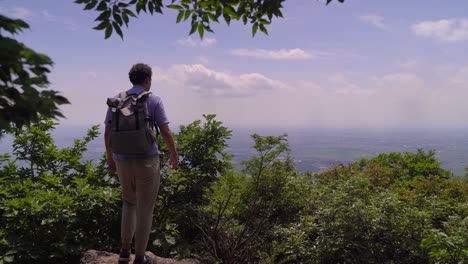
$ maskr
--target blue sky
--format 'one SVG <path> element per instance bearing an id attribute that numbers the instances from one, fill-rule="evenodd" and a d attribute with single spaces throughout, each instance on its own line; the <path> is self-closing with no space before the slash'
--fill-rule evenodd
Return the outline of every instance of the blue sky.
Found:
<path id="1" fill-rule="evenodd" d="M 296 127 L 307 128 L 322 127 L 355 128 L 467 128 L 468 104 L 468 11 L 468 0 L 432 0 L 402 1 L 349 0 L 344 4 L 333 3 L 326 7 L 323 1 L 307 0 L 286 0 L 283 19 L 275 20 L 269 28 L 270 36 L 259 34 L 252 39 L 250 27 L 234 22 L 229 28 L 222 23 L 213 25 L 216 34 L 207 34 L 202 42 L 196 35 L 189 37 L 189 23 L 175 24 L 176 12 L 165 9 L 165 14 L 152 16 L 143 14 L 131 21 L 128 29 L 124 29 L 124 42 L 116 35 L 105 41 L 102 32 L 92 30 L 96 13 L 85 11 L 72 1 L 40 0 L 0 0 L 0 14 L 25 19 L 32 27 L 19 36 L 28 46 L 51 57 L 55 63 L 50 79 L 52 84 L 50 88 L 61 91 L 73 103 L 62 108 L 67 119 L 59 121 L 65 125 L 89 125 L 102 123 L 106 108 L 106 98 L 131 86 L 126 75 L 132 64 L 142 61 L 154 67 L 153 91 L 163 98 L 168 114 L 173 124 L 186 124 L 208 113 L 214 113 L 229 126 L 268 127 Z"/>

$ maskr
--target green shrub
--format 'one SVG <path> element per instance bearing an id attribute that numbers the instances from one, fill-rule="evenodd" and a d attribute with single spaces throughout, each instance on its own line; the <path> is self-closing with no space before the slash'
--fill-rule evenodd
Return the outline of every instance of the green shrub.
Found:
<path id="1" fill-rule="evenodd" d="M 465 263 L 467 250 L 465 218 L 468 201 L 468 185 L 466 179 L 449 177 L 450 173 L 440 168 L 440 164 L 434 157 L 434 152 L 425 153 L 420 150 L 416 153 L 397 153 L 381 154 L 377 157 L 369 160 L 364 160 L 348 165 L 338 165 L 334 168 L 311 176 L 308 211 L 304 211 L 300 221 L 277 227 L 275 231 L 276 236 L 272 244 L 272 250 L 262 255 L 264 263 L 455 263 Z"/>
<path id="2" fill-rule="evenodd" d="M 0 217 L 0 232 L 2 240 L 0 254 L 9 257 L 3 259 L 4 262 L 25 263 L 62 263 L 67 259 L 72 258 L 91 248 L 96 249 L 109 250 L 118 243 L 119 227 L 119 201 L 120 191 L 115 182 L 104 174 L 103 162 L 95 165 L 88 161 L 82 161 L 83 152 L 87 150 L 86 145 L 98 136 L 97 127 L 93 127 L 82 140 L 75 140 L 73 147 L 60 149 L 56 147 L 50 133 L 56 124 L 47 120 L 42 120 L 33 126 L 17 132 L 14 143 L 14 160 L 6 160 L 0 172 Z"/>
<path id="3" fill-rule="evenodd" d="M 179 154 L 179 167 L 177 171 L 171 170 L 164 165 L 161 174 L 161 184 L 155 214 L 150 246 L 152 250 L 163 256 L 170 257 L 187 257 L 193 254 L 204 255 L 197 243 L 202 237 L 200 231 L 194 224 L 194 218 L 198 207 L 208 203 L 212 192 L 212 185 L 218 180 L 218 176 L 232 169 L 231 156 L 226 153 L 227 141 L 231 135 L 231 131 L 224 127 L 222 122 L 215 120 L 215 115 L 204 115 L 204 120 L 197 120 L 185 126 L 181 126 L 178 134 L 174 136 Z M 160 141 L 162 164 L 166 164 L 168 153 L 167 147 Z"/>
<path id="4" fill-rule="evenodd" d="M 230 156 L 225 151 L 231 132 L 211 114 L 186 126 L 182 126 L 179 134 L 175 136 L 180 157 L 180 168 L 176 171 L 166 168 L 167 148 L 161 144 L 163 166 L 160 193 L 150 240 L 150 249 L 165 257 L 197 257 L 204 263 L 461 263 L 468 262 L 468 178 L 455 178 L 439 164 L 433 151 L 412 153 L 387 153 L 347 165 L 339 164 L 328 170 L 317 174 L 298 172 L 291 159 L 286 135 L 276 137 L 253 134 L 255 156 L 243 162 L 244 170 L 234 171 Z M 89 142 L 98 136 L 97 127 L 91 128 L 83 139 L 75 141 L 72 147 L 58 149 L 49 133 L 56 124 L 45 119 L 15 134 L 13 158 L 4 154 L 0 159 L 0 263 L 69 263 L 82 252 L 89 249 L 112 250 L 118 247 L 120 223 L 120 188 L 115 179 L 107 176 L 105 156 L 98 163 L 82 160 Z"/>
<path id="5" fill-rule="evenodd" d="M 194 224 L 199 228 L 203 235 L 202 243 L 211 255 L 213 262 L 230 263 L 259 263 L 261 252 L 268 250 L 271 244 L 271 239 L 276 226 L 299 220 L 299 213 L 306 204 L 304 198 L 307 188 L 306 180 L 295 170 L 289 157 L 285 155 L 289 149 L 285 135 L 277 137 L 269 136 L 261 136 L 253 134 L 254 148 L 257 152 L 256 156 L 242 163 L 246 168 L 241 172 L 228 172 L 220 176 L 218 181 L 213 185 L 213 192 L 208 205 L 199 207 L 197 220 Z"/>

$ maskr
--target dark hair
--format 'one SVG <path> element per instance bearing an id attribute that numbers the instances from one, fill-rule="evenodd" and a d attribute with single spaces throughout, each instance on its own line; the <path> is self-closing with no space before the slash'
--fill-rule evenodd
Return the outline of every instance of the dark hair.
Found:
<path id="1" fill-rule="evenodd" d="M 151 78 L 152 74 L 152 70 L 150 66 L 146 64 L 140 63 L 133 65 L 129 72 L 129 76 L 130 82 L 134 85 L 142 84 L 147 78 Z"/>

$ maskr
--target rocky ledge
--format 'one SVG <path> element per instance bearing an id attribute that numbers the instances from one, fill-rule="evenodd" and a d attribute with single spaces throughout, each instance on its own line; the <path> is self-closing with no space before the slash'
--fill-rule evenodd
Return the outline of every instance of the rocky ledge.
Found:
<path id="1" fill-rule="evenodd" d="M 118 254 L 101 251 L 91 250 L 87 250 L 89 251 L 84 252 L 82 257 L 79 264 L 114 264 L 118 263 Z M 198 260 L 191 259 L 177 260 L 159 257 L 150 252 L 148 252 L 145 254 L 152 259 L 154 264 L 199 264 Z M 134 255 L 133 254 L 130 263 L 134 263 L 133 262 Z"/>

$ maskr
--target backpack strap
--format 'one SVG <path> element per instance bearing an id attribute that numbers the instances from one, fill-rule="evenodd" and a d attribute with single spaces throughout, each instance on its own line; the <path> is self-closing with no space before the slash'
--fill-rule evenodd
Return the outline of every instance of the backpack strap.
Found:
<path id="1" fill-rule="evenodd" d="M 156 132 L 156 140 L 160 133 L 160 132 L 159 128 L 156 122 L 151 118 L 148 120 L 150 124 L 150 127 L 153 131 L 155 128 Z M 148 96 L 152 93 L 148 91 L 143 91 L 145 92 L 140 93 L 137 98 L 137 101 L 145 97 L 146 96 Z M 157 144 L 157 139 L 156 142 Z"/>
<path id="2" fill-rule="evenodd" d="M 136 117 L 135 119 L 136 123 L 136 128 L 137 130 L 140 129 L 140 125 L 141 125 L 139 121 L 139 116 L 141 113 L 138 112 L 138 108 L 135 108 L 134 113 Z M 143 92 L 139 94 L 140 95 L 134 94 L 137 95 L 135 99 L 134 103 L 137 103 L 143 98 L 150 93 L 146 91 Z M 148 113 L 144 113 L 142 114 L 147 114 Z M 133 94 L 132 95 L 133 97 Z"/>
<path id="3" fill-rule="evenodd" d="M 137 100 L 139 100 L 148 95 L 152 93 L 151 92 L 145 91 L 141 93 L 140 93 L 137 98 Z"/>
<path id="4" fill-rule="evenodd" d="M 124 101 L 123 98 L 124 100 L 127 96 L 127 92 L 125 91 L 124 91 L 119 94 L 119 97 L 121 100 L 118 106 L 118 108 L 122 107 L 122 105 Z M 115 130 L 117 131 L 121 130 L 119 128 L 119 114 L 117 114 L 115 115 L 114 116 L 116 120 L 115 121 Z"/>

